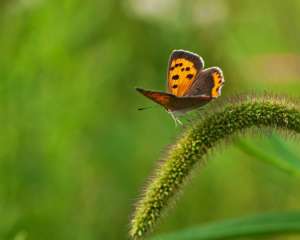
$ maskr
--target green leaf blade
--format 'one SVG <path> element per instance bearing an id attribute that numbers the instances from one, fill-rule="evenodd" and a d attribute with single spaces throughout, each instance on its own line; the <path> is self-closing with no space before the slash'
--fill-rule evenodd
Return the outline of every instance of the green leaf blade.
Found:
<path id="1" fill-rule="evenodd" d="M 213 240 L 230 239 L 239 237 L 260 236 L 264 235 L 281 234 L 288 234 L 295 233 L 300 235 L 300 212 L 289 212 L 285 213 L 270 213 L 262 214 L 250 217 L 228 220 L 221 222 L 200 226 L 193 227 L 183 230 L 177 231 L 173 233 L 165 234 L 155 236 L 150 240 Z"/>

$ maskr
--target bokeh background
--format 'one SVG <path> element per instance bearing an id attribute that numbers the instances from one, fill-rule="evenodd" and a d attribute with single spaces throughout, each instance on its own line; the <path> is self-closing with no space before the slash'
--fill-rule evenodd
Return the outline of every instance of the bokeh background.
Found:
<path id="1" fill-rule="evenodd" d="M 167 60 L 172 49 L 184 49 L 196 52 L 204 58 L 207 66 L 219 66 L 223 69 L 226 82 L 221 100 L 229 96 L 249 92 L 262 93 L 267 92 L 300 98 L 300 0 L 288 0 L 243 1 L 235 0 L 163 0 L 59 0 L 1 0 L 0 5 L 0 187 L 0 238 L 17 240 L 102 239 L 126 239 L 134 204 L 161 154 L 180 132 L 169 115 L 159 108 L 137 112 L 138 107 L 152 104 L 134 91 L 135 86 L 161 90 L 165 89 Z M 274 167 L 262 160 L 271 159 L 284 160 L 289 157 L 300 161 L 299 142 L 285 139 L 275 134 L 263 137 L 243 137 L 213 153 L 210 157 L 207 167 L 197 172 L 176 205 L 158 226 L 156 233 L 177 230 L 188 226 L 263 212 L 292 210 L 300 207 L 299 177 Z M 286 237 L 269 239 L 299 239 L 299 235 Z M 279 151 L 278 146 L 284 147 L 285 151 Z"/>

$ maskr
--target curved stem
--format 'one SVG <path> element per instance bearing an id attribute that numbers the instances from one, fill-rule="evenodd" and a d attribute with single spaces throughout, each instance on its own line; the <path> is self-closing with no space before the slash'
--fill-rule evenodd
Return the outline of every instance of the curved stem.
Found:
<path id="1" fill-rule="evenodd" d="M 260 128 L 265 127 L 277 129 L 282 129 L 298 133 L 300 133 L 300 112 L 296 106 L 290 102 L 273 99 L 267 97 L 260 99 L 249 98 L 223 107 L 221 110 L 208 114 L 201 119 L 196 121 L 183 132 L 182 137 L 175 143 L 166 156 L 163 163 L 156 171 L 150 183 L 143 194 L 141 199 L 137 204 L 134 215 L 131 222 L 131 228 L 130 233 L 131 237 L 136 239 L 144 236 L 155 224 L 161 216 L 162 212 L 182 187 L 186 179 L 195 167 L 196 163 L 203 163 L 203 159 L 207 153 L 209 149 L 214 148 L 220 142 L 236 133 L 241 132 L 251 127 L 256 127 Z"/>

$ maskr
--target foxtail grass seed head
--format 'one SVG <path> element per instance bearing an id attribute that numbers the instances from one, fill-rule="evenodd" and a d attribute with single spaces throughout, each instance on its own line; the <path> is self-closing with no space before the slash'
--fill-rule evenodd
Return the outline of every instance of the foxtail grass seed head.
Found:
<path id="1" fill-rule="evenodd" d="M 235 134 L 243 134 L 247 129 L 255 127 L 259 129 L 264 128 L 271 128 L 275 130 L 280 129 L 300 134 L 300 118 L 299 103 L 289 100 L 265 95 L 264 97 L 250 96 L 236 97 L 216 110 L 210 111 L 211 109 L 202 114 L 200 119 L 196 118 L 184 129 L 182 135 L 174 144 L 166 154 L 161 165 L 156 170 L 149 184 L 146 188 L 136 206 L 131 222 L 130 236 L 134 239 L 142 238 L 146 233 L 150 231 L 161 217 L 162 213 L 170 204 L 179 191 L 181 190 L 185 181 L 197 164 L 195 163 L 203 163 L 208 151 L 214 148 L 221 142 L 228 139 Z"/>

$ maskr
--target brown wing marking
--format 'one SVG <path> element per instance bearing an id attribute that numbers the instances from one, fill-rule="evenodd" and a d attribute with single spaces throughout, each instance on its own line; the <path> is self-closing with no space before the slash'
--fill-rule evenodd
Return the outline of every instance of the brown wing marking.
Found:
<path id="1" fill-rule="evenodd" d="M 194 96 L 201 95 L 210 96 L 214 98 L 218 98 L 221 94 L 221 90 L 224 83 L 224 79 L 223 74 L 221 69 L 217 67 L 210 67 L 212 68 L 205 69 L 201 71 L 187 93 L 185 94 L 188 96 Z"/>
<path id="2" fill-rule="evenodd" d="M 176 111 L 189 110 L 202 106 L 206 104 L 213 99 L 209 96 L 201 96 L 181 97 L 177 97 L 173 95 L 168 93 L 145 90 L 140 88 L 136 88 L 136 90 L 148 98 L 157 103 L 161 105 L 168 110 L 172 111 Z"/>
<path id="3" fill-rule="evenodd" d="M 161 105 L 167 109 L 169 109 L 169 107 L 172 97 L 174 97 L 174 96 L 168 93 L 160 92 L 156 91 L 146 90 L 141 88 L 137 88 L 135 89 L 146 97 L 157 103 Z"/>

